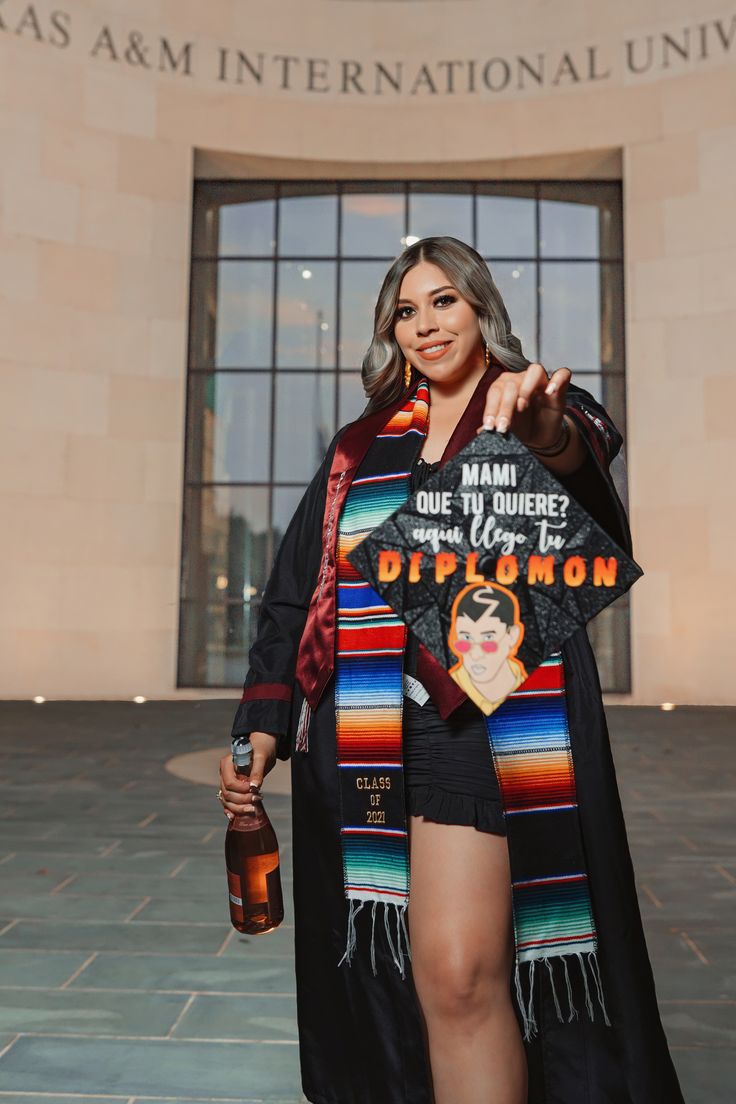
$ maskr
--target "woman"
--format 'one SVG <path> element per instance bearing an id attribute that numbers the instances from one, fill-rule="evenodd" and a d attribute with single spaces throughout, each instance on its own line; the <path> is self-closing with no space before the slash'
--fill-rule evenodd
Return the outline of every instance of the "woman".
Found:
<path id="1" fill-rule="evenodd" d="M 472 248 L 451 237 L 433 237 L 410 246 L 391 266 L 378 296 L 373 340 L 362 365 L 369 404 L 360 419 L 338 430 L 282 541 L 266 591 L 232 739 L 249 735 L 255 751 L 250 783 L 236 779 L 229 755 L 220 762 L 223 807 L 228 816 L 252 812 L 262 780 L 278 758 L 292 758 L 295 942 L 302 1089 L 312 1104 L 676 1104 L 682 1099 L 658 1013 L 594 660 L 583 628 L 562 649 L 580 822 L 600 946 L 600 968 L 606 1015 L 589 1018 L 579 977 L 568 990 L 572 1008 L 584 1011 L 561 1023 L 558 1001 L 543 970 L 531 998 L 537 1033 L 527 1039 L 511 981 L 514 947 L 509 849 L 499 790 L 481 713 L 411 633 L 407 634 L 402 732 L 403 784 L 411 876 L 408 915 L 411 966 L 405 970 L 400 928 L 347 906 L 343 823 L 345 811 L 336 762 L 345 710 L 335 689 L 344 668 L 336 606 L 350 533 L 346 519 L 359 487 L 383 464 L 403 463 L 413 440 L 402 494 L 411 491 L 480 432 L 512 430 L 625 550 L 630 548 L 627 521 L 607 469 L 622 441 L 604 410 L 560 368 L 549 376 L 541 364 L 527 362 L 486 264 Z M 428 385 L 429 420 L 417 416 L 422 381 Z"/>

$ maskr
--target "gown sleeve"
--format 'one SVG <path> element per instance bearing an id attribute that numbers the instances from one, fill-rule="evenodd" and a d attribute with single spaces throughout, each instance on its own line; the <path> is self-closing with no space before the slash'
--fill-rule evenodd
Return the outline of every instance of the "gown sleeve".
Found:
<path id="1" fill-rule="evenodd" d="M 242 699 L 235 715 L 231 733 L 233 751 L 239 738 L 245 738 L 253 731 L 262 731 L 278 736 L 277 758 L 287 760 L 290 756 L 289 725 L 297 655 L 318 573 L 322 548 L 322 529 L 328 477 L 341 428 L 332 440 L 321 464 L 306 490 L 281 540 L 262 599 L 255 639 L 249 651 L 249 666 L 244 683 Z"/>
<path id="2" fill-rule="evenodd" d="M 566 399 L 566 411 L 578 430 L 586 450 L 586 457 L 581 467 L 571 474 L 556 477 L 579 503 L 628 555 L 632 554 L 631 535 L 626 511 L 615 484 L 611 469 L 612 463 L 621 450 L 624 441 L 621 434 L 604 408 L 585 390 L 571 383 L 568 388 Z"/>

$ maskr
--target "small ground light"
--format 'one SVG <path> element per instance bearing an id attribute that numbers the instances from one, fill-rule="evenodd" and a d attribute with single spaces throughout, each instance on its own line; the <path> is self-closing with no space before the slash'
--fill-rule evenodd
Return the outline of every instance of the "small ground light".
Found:
<path id="1" fill-rule="evenodd" d="M 146 697 L 139 695 L 134 697 L 133 701 L 137 704 L 142 704 L 146 702 L 147 701 Z"/>
<path id="2" fill-rule="evenodd" d="M 659 708 L 663 711 L 673 711 L 676 707 L 675 703 L 669 702 L 662 702 Z"/>
<path id="3" fill-rule="evenodd" d="M 33 698 L 34 703 L 38 704 L 42 704 L 46 701 L 45 697 L 41 696 L 42 695 L 38 695 Z"/>

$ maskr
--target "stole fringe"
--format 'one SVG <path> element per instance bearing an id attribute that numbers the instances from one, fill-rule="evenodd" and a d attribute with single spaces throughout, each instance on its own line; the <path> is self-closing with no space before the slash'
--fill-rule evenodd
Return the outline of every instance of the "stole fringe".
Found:
<path id="1" fill-rule="evenodd" d="M 305 697 L 301 707 L 296 734 L 296 751 L 308 752 L 308 733 L 310 725 L 312 712 L 308 701 Z"/>
<path id="2" fill-rule="evenodd" d="M 524 1040 L 529 1041 L 538 1034 L 534 1005 L 535 964 L 545 965 L 548 972 L 551 991 L 558 1020 L 562 1023 L 579 1018 L 579 1012 L 574 1003 L 567 959 L 574 957 L 578 961 L 584 987 L 586 1010 L 591 1021 L 595 1023 L 595 1011 L 590 991 L 589 974 L 592 978 L 604 1023 L 611 1026 L 604 1000 L 598 959 L 595 951 L 585 953 L 588 968 L 581 952 L 529 960 L 525 963 L 516 962 L 514 970 L 514 984 L 517 1002 L 522 1019 Z M 366 904 L 372 904 L 370 954 L 373 975 L 377 974 L 375 947 L 375 928 L 377 907 L 382 904 L 385 931 L 392 958 L 403 979 L 405 975 L 404 953 L 411 960 L 411 951 L 406 923 L 407 902 L 400 904 L 376 900 L 371 901 L 349 898 L 346 949 L 337 966 L 347 962 L 350 966 L 357 947 L 356 918 Z M 568 1014 L 565 1018 L 555 984 L 554 963 L 563 965 Z M 395 926 L 395 937 L 392 931 L 392 918 Z M 526 986 L 522 976 L 526 972 Z"/>
<path id="3" fill-rule="evenodd" d="M 372 914 L 370 948 L 372 972 L 377 975 L 375 948 L 375 928 L 377 907 L 382 904 L 384 924 L 388 945 L 391 951 L 393 961 L 403 980 L 406 974 L 404 959 L 405 954 L 411 962 L 411 951 L 405 918 L 408 902 L 398 903 L 375 900 L 372 903 Z M 368 901 L 350 898 L 348 915 L 346 949 L 337 966 L 346 961 L 350 966 L 357 946 L 357 937 L 355 919 Z M 396 932 L 392 932 L 391 920 Z"/>
<path id="4" fill-rule="evenodd" d="M 534 1011 L 534 983 L 536 962 L 545 963 L 549 976 L 551 990 L 558 1020 L 563 1023 L 579 1016 L 578 1010 L 574 1004 L 567 959 L 574 956 L 579 963 L 584 986 L 586 1010 L 591 1021 L 595 1023 L 595 1013 L 590 991 L 588 971 L 593 980 L 604 1023 L 611 1026 L 603 996 L 599 965 L 595 951 L 585 952 L 587 960 L 587 969 L 581 952 L 530 960 L 528 964 L 527 977 L 528 997 L 523 993 L 522 971 L 523 963 L 515 962 L 514 979 L 517 1003 L 522 1019 L 524 1040 L 529 1041 L 538 1034 L 538 1027 Z M 555 985 L 554 963 L 562 963 L 566 986 L 568 1014 L 565 1020 Z"/>

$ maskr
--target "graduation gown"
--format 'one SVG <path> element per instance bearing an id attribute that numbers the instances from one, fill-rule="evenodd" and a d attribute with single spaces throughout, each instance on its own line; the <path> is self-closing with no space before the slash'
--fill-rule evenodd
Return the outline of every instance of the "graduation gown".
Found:
<path id="1" fill-rule="evenodd" d="M 291 760 L 297 1010 L 303 1092 L 312 1104 L 431 1104 L 432 1098 L 422 1021 L 409 963 L 404 981 L 393 963 L 382 924 L 376 924 L 377 976 L 372 971 L 365 928 L 351 965 L 337 965 L 345 950 L 348 909 L 344 892 L 336 750 L 334 690 L 335 549 L 339 512 L 352 478 L 373 437 L 411 392 L 409 388 L 391 405 L 339 429 L 282 539 L 264 596 L 240 706 L 232 730 L 233 737 L 260 729 L 278 736 L 277 757 Z M 563 646 L 570 734 L 582 835 L 599 943 L 598 956 L 610 1027 L 588 1018 L 578 993 L 579 1018 L 569 1023 L 557 1020 L 546 971 L 539 971 L 535 1000 L 538 1035 L 525 1044 L 529 1071 L 528 1104 L 682 1104 L 683 1099 L 660 1020 L 595 662 L 585 629 L 579 629 Z M 561 482 L 628 553 L 631 549 L 628 523 L 608 469 L 622 442 L 617 429 L 590 394 L 570 384 L 566 405 L 588 449 L 584 465 Z M 416 670 L 443 718 L 467 698 L 463 691 L 420 644 Z M 502 368 L 495 360 L 478 385 L 448 443 L 441 465 L 472 439 L 481 420 L 487 388 Z M 306 700 L 310 707 L 308 753 L 295 750 L 296 729 Z"/>

